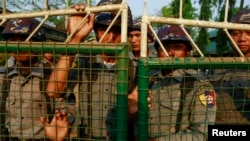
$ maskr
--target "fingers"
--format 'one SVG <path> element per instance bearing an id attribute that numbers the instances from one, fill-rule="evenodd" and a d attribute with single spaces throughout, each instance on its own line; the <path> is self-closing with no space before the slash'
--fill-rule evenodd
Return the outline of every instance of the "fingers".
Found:
<path id="1" fill-rule="evenodd" d="M 86 7 L 86 5 L 84 4 L 77 4 L 70 7 L 73 8 L 77 10 L 78 11 L 84 11 Z"/>
<path id="2" fill-rule="evenodd" d="M 70 126 L 70 124 L 67 119 L 68 119 L 68 116 L 66 112 L 64 111 L 56 110 L 55 119 L 56 120 L 58 121 L 59 119 L 65 126 L 69 127 L 67 126 Z"/>
<path id="3" fill-rule="evenodd" d="M 137 94 L 138 88 L 138 86 L 136 86 L 134 90 Z"/>
<path id="4" fill-rule="evenodd" d="M 40 122 L 45 126 L 49 126 L 49 124 L 45 118 L 46 117 L 40 117 Z"/>
<path id="5" fill-rule="evenodd" d="M 68 18 L 66 22 L 66 28 L 67 32 L 70 32 L 70 18 Z"/>
<path id="6" fill-rule="evenodd" d="M 95 14 L 91 14 L 89 18 L 89 23 L 90 25 L 94 25 L 95 18 Z"/>
<path id="7" fill-rule="evenodd" d="M 46 124 L 45 119 L 44 117 L 40 117 L 40 121 L 44 126 Z"/>
<path id="8" fill-rule="evenodd" d="M 65 119 L 67 119 L 67 115 L 65 111 L 57 110 L 56 109 L 55 116 L 56 121 L 57 120 L 61 120 L 66 121 Z"/>
<path id="9" fill-rule="evenodd" d="M 62 112 L 61 115 L 61 117 L 62 121 L 67 122 L 68 120 L 67 119 L 68 117 L 66 112 Z"/>
<path id="10" fill-rule="evenodd" d="M 90 32 L 92 31 L 94 24 L 95 18 L 95 14 L 94 14 L 78 13 L 80 14 L 75 14 L 71 15 L 71 16 L 67 22 L 67 27 L 66 25 L 67 30 L 70 34 L 71 42 L 80 42 L 87 37 Z M 78 11 L 84 11 L 86 7 L 86 5 L 82 4 L 77 4 L 70 7 L 76 9 Z"/>
<path id="11" fill-rule="evenodd" d="M 86 5 L 84 4 L 75 4 L 77 5 L 73 5 L 69 8 L 75 9 L 77 11 L 84 11 L 86 9 Z M 70 16 L 76 16 L 79 14 L 73 14 Z M 85 14 L 84 13 L 84 15 L 85 15 Z"/>
<path id="12" fill-rule="evenodd" d="M 152 90 L 149 90 L 148 94 L 149 94 L 147 99 L 148 101 L 148 108 L 151 108 L 152 106 L 153 97 L 152 94 Z"/>
<path id="13" fill-rule="evenodd" d="M 152 94 L 152 90 L 149 90 L 148 93 L 150 96 Z"/>
<path id="14" fill-rule="evenodd" d="M 137 101 L 138 101 L 138 86 L 136 86 L 132 92 L 133 97 L 134 95 L 134 100 Z"/>
<path id="15" fill-rule="evenodd" d="M 152 107 L 152 103 L 153 97 L 152 96 L 148 96 L 147 101 L 148 99 L 148 108 L 151 108 Z"/>

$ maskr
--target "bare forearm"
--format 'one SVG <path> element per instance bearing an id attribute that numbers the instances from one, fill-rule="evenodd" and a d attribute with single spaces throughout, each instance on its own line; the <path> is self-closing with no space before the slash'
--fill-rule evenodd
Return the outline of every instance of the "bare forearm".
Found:
<path id="1" fill-rule="evenodd" d="M 65 91 L 67 83 L 68 75 L 69 71 L 71 67 L 71 65 L 73 61 L 73 57 L 72 56 L 68 56 L 64 55 L 60 57 L 50 77 L 47 88 L 47 92 L 50 97 L 59 97 Z"/>

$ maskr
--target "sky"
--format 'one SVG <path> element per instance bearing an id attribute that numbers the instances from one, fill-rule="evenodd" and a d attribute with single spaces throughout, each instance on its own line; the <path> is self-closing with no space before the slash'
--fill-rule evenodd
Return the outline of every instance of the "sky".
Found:
<path id="1" fill-rule="evenodd" d="M 147 11 L 146 11 L 148 16 L 149 15 L 151 16 L 156 14 L 162 7 L 167 5 L 171 2 L 173 1 L 171 0 L 126 0 L 126 1 L 130 7 L 133 15 L 133 17 L 137 17 L 143 15 L 144 1 L 148 2 L 147 3 L 147 8 L 146 6 Z M 244 5 L 248 4 L 249 6 L 250 4 L 250 0 L 245 0 L 245 4 Z"/>
<path id="2" fill-rule="evenodd" d="M 156 14 L 156 11 L 158 11 L 164 6 L 169 4 L 172 0 L 145 0 L 146 2 L 147 2 L 147 15 L 151 15 Z M 126 1 L 130 7 L 133 15 L 133 17 L 135 17 L 143 15 L 144 1 L 144 0 L 131 0 L 126 0 Z"/>

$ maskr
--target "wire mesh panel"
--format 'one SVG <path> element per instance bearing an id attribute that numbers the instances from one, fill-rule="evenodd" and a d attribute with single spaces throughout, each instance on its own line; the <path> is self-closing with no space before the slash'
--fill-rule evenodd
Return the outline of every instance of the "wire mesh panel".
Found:
<path id="1" fill-rule="evenodd" d="M 146 11 L 142 17 L 142 47 L 141 54 L 142 58 L 139 62 L 138 71 L 139 106 L 138 117 L 138 139 L 142 141 L 147 139 L 154 140 L 208 140 L 211 133 L 209 129 L 209 125 L 219 125 L 223 126 L 222 131 L 230 130 L 228 125 L 249 124 L 249 112 L 248 83 L 249 61 L 245 53 L 243 48 L 239 48 L 233 38 L 231 32 L 233 30 L 248 32 L 249 24 L 239 23 L 228 23 L 229 1 L 225 1 L 225 5 L 224 22 L 217 22 L 201 20 L 200 21 L 187 19 L 182 18 L 183 2 L 184 1 L 180 0 L 179 11 L 179 18 L 152 16 L 147 16 Z M 201 52 L 201 47 L 197 46 L 195 41 L 184 27 L 195 27 L 223 29 L 228 39 L 229 43 L 237 57 L 211 58 L 205 58 L 205 52 Z M 162 35 L 156 33 L 152 26 L 155 23 L 161 23 L 168 26 L 174 24 L 179 26 L 189 39 L 192 44 L 193 50 L 200 56 L 197 58 L 177 58 L 173 55 L 169 55 L 166 49 L 167 45 L 162 43 L 163 37 L 158 37 Z M 155 43 L 159 44 L 159 48 L 165 52 L 165 59 L 151 59 L 147 58 L 147 29 L 154 33 Z M 164 34 L 169 35 L 164 37 L 166 39 L 174 33 L 167 31 Z M 152 103 L 147 99 L 152 97 Z M 212 129 L 218 126 L 210 126 Z M 237 130 L 242 130 L 240 126 Z M 192 95 L 190 99 L 190 91 Z M 202 83 L 197 83 L 198 80 Z M 165 73 L 168 75 L 163 75 Z"/>
<path id="2" fill-rule="evenodd" d="M 78 11 L 71 9 L 59 9 L 49 10 L 46 0 L 44 10 L 15 13 L 6 12 L 5 1 L 3 0 L 3 12 L 0 16 L 1 21 L 0 25 L 4 25 L 9 20 L 20 18 L 26 18 L 43 17 L 30 35 L 25 37 L 22 42 L 14 41 L 0 41 L 0 52 L 4 54 L 4 58 L 10 58 L 12 51 L 18 56 L 28 53 L 29 61 L 25 62 L 25 66 L 19 68 L 8 64 L 1 67 L 0 71 L 7 72 L 7 75 L 1 73 L 1 108 L 1 129 L 0 139 L 25 140 L 30 138 L 44 140 L 44 126 L 38 119 L 44 116 L 48 121 L 52 120 L 55 109 L 67 112 L 68 122 L 72 124 L 66 139 L 71 140 L 128 140 L 128 137 L 136 135 L 139 140 L 181 140 L 194 141 L 207 140 L 209 125 L 249 124 L 249 73 L 249 59 L 241 51 L 232 39 L 228 30 L 238 29 L 243 30 L 249 29 L 249 25 L 228 23 L 226 20 L 222 22 L 191 20 L 182 18 L 182 6 L 180 6 L 180 17 L 176 18 L 148 16 L 144 13 L 142 17 L 141 30 L 142 37 L 141 44 L 141 57 L 138 63 L 138 92 L 139 96 L 137 124 L 128 125 L 128 96 L 135 87 L 135 82 L 132 75 L 135 71 L 135 67 L 130 63 L 129 52 L 130 46 L 127 42 L 128 23 L 127 18 L 129 11 L 126 3 L 110 5 L 105 5 L 97 7 L 88 5 L 84 11 Z M 72 32 L 66 38 L 66 32 L 51 33 L 57 30 L 43 25 L 49 16 L 64 16 L 78 14 L 86 15 L 84 19 L 89 17 L 92 13 L 116 11 L 115 19 L 121 15 L 121 30 L 121 44 L 115 44 L 90 42 L 92 43 L 69 43 L 72 37 L 77 30 Z M 228 37 L 231 45 L 241 57 L 230 57 L 212 58 L 206 57 L 186 30 L 185 26 L 223 29 Z M 199 57 L 174 58 L 170 56 L 152 27 L 151 23 L 159 23 L 168 25 L 175 24 L 179 26 L 188 38 Z M 147 58 L 147 30 L 151 30 L 156 42 L 166 55 L 166 59 L 152 58 Z M 65 69 L 70 76 L 60 75 L 51 82 L 47 82 L 56 66 L 57 60 L 61 57 L 66 57 L 63 61 L 70 67 Z M 31 41 L 40 27 L 44 27 L 49 40 L 38 42 Z M 50 91 L 46 90 L 47 83 L 66 83 L 67 91 L 61 92 L 56 90 Z M 45 53 L 52 53 L 52 63 L 45 63 Z M 101 42 L 116 20 L 113 20 L 99 41 Z M 54 93 L 58 94 L 55 99 L 50 98 L 48 93 Z M 113 63 L 103 62 L 103 58 L 111 58 Z M 228 4 L 225 6 L 225 17 L 227 17 Z M 65 62 L 70 59 L 74 60 L 72 65 Z M 132 126 L 133 130 L 131 134 L 127 126 Z M 62 77 L 68 77 L 62 82 L 58 79 Z M 86 20 L 82 20 L 82 23 L 76 26 L 80 27 Z M 148 97 L 153 99 L 149 104 Z M 22 135 L 16 139 L 16 134 Z M 32 129 L 26 130 L 29 125 Z M 170 74 L 163 77 L 166 72 Z M 6 121 L 7 116 L 11 117 Z M 52 40 L 57 42 L 47 42 Z M 59 69 L 55 71 L 63 71 Z M 28 74 L 25 72 L 33 72 Z"/>
<path id="3" fill-rule="evenodd" d="M 1 52 L 6 53 L 6 58 L 10 58 L 8 53 L 14 52 L 15 61 L 19 61 L 15 56 L 20 56 L 24 53 L 28 55 L 29 61 L 27 61 L 25 67 L 20 67 L 12 66 L 16 70 L 16 75 L 24 75 L 25 81 L 29 82 L 36 77 L 43 78 L 44 73 L 59 72 L 64 70 L 56 70 L 58 61 L 65 61 L 65 65 L 69 67 L 65 69 L 69 75 L 61 75 L 57 78 L 50 75 L 43 81 L 47 83 L 41 83 L 44 87 L 41 91 L 42 95 L 39 103 L 45 103 L 45 104 L 36 104 L 41 110 L 38 112 L 31 111 L 28 116 L 19 116 L 24 114 L 25 108 L 19 107 L 16 116 L 10 109 L 16 105 L 28 105 L 33 102 L 31 97 L 13 97 L 11 102 L 8 95 L 10 91 L 6 88 L 1 95 L 5 94 L 1 99 L 1 127 L 3 127 L 1 131 L 1 139 L 13 139 L 11 140 L 34 139 L 42 140 L 45 138 L 44 127 L 39 120 L 42 114 L 50 122 L 54 114 L 55 110 L 65 111 L 68 115 L 68 123 L 73 124 L 66 139 L 97 140 L 115 140 L 117 139 L 126 140 L 127 136 L 127 97 L 129 86 L 133 83 L 128 83 L 129 74 L 128 66 L 133 67 L 129 62 L 128 55 L 129 45 L 126 43 L 127 39 L 127 17 L 128 12 L 127 5 L 123 3 L 110 5 L 103 5 L 99 7 L 91 6 L 87 4 L 85 10 L 65 9 L 53 9 L 48 10 L 48 1 L 44 0 L 44 10 L 30 11 L 21 12 L 17 13 L 6 10 L 6 1 L 2 1 L 1 25 L 5 25 L 9 20 L 18 19 L 8 30 L 19 30 L 15 33 L 24 33 L 29 27 L 19 27 L 19 23 L 24 19 L 37 18 L 41 22 L 29 30 L 29 35 L 23 34 L 22 40 L 27 42 L 17 42 L 20 40 L 9 40 L 1 44 Z M 102 37 L 98 38 L 101 43 L 106 34 L 108 34 L 117 19 L 121 22 L 119 28 L 115 28 L 120 35 L 121 44 L 97 44 L 91 43 L 83 45 L 79 44 L 71 44 L 69 43 L 77 30 L 71 31 L 65 40 L 66 33 L 57 31 L 49 26 L 44 25 L 45 21 L 54 16 L 65 16 L 76 13 L 85 15 L 80 25 L 73 25 L 79 28 L 92 13 L 97 13 L 102 11 L 114 13 L 114 20 L 110 22 Z M 35 93 L 34 88 L 37 92 L 40 85 L 33 86 L 32 82 L 26 90 L 22 90 L 26 82 L 15 89 L 13 96 L 23 92 L 30 93 Z M 46 66 L 37 66 L 32 63 L 44 63 L 45 53 L 52 53 L 53 64 L 48 70 Z M 41 28 L 45 28 L 47 40 L 42 42 L 34 42 L 34 38 Z M 58 92 L 55 87 L 45 89 L 47 85 L 54 84 L 59 84 L 66 83 L 67 87 L 66 92 Z M 8 63 L 7 66 L 2 67 L 3 70 L 12 76 L 12 69 Z M 15 125 L 13 120 L 9 122 L 9 117 L 7 113 L 11 113 L 13 119 L 18 119 Z M 52 31 L 64 34 L 59 37 L 52 36 Z M 23 74 L 22 70 L 32 71 L 31 75 L 27 76 Z M 104 63 L 103 59 L 113 60 L 113 63 Z M 67 61 L 74 58 L 72 67 Z M 64 26 L 68 19 L 64 19 L 60 26 Z M 46 104 L 47 100 L 52 100 L 52 105 Z M 47 107 L 51 107 L 50 112 L 44 111 Z M 60 82 L 59 78 L 65 78 L 64 82 Z M 27 126 L 30 127 L 29 131 L 23 129 Z M 30 110 L 35 107 L 31 106 L 26 109 Z M 55 80 L 47 82 L 50 78 Z M 40 74 L 36 74 L 38 69 Z M 37 132 L 41 136 L 36 136 Z M 13 87 L 5 87 L 8 88 L 14 88 L 14 84 Z M 59 98 L 53 99 L 54 96 Z M 57 42 L 62 40 L 65 42 Z M 30 123 L 26 122 L 30 119 Z M 49 42 L 51 40 L 56 42 Z M 21 83 L 21 81 L 16 82 Z"/>
<path id="4" fill-rule="evenodd" d="M 14 50 L 18 50 L 18 54 L 22 52 L 32 52 L 36 54 L 36 57 L 43 59 L 43 55 L 39 55 L 43 51 L 48 52 L 54 50 L 51 52 L 66 52 L 70 54 L 76 54 L 72 67 L 69 72 L 69 76 L 67 84 L 68 88 L 65 93 L 58 98 L 52 101 L 52 105 L 46 104 L 44 105 L 51 106 L 50 113 L 45 112 L 40 114 L 36 112 L 28 112 L 29 116 L 24 113 L 27 109 L 19 108 L 21 109 L 11 107 L 19 103 L 18 101 L 23 101 L 28 104 L 35 102 L 31 100 L 35 98 L 35 93 L 39 93 L 40 87 L 38 82 L 30 84 L 29 88 L 23 89 L 25 85 L 28 85 L 30 81 L 37 77 L 42 77 L 36 70 L 43 70 L 45 75 L 50 68 L 43 66 L 30 66 L 24 67 L 19 70 L 30 69 L 34 70 L 32 77 L 28 76 L 24 80 L 20 78 L 15 79 L 17 85 L 10 83 L 10 87 L 1 93 L 11 94 L 8 89 L 16 88 L 12 96 L 14 101 L 7 104 L 5 103 L 9 101 L 10 96 L 5 97 L 1 97 L 1 108 L 5 109 L 3 106 L 8 105 L 7 111 L 15 112 L 15 118 L 27 117 L 18 122 L 8 124 L 18 128 L 24 128 L 24 126 L 39 125 L 41 132 L 43 127 L 39 120 L 40 116 L 47 116 L 50 121 L 54 114 L 53 109 L 58 109 L 66 111 L 68 114 L 68 121 L 74 123 L 67 139 L 102 140 L 108 140 L 111 138 L 115 139 L 116 137 L 126 139 L 127 125 L 127 109 L 128 77 L 128 64 L 129 60 L 127 55 L 128 51 L 128 44 L 107 44 L 105 45 L 97 43 L 76 44 L 41 43 L 37 43 L 13 42 L 9 43 L 5 42 L 1 42 L 1 51 L 5 51 L 10 52 Z M 104 56 L 99 55 L 105 53 L 107 57 L 114 59 L 116 63 L 107 65 L 101 63 Z M 35 132 L 36 127 L 28 133 L 23 131 L 22 136 L 25 138 L 38 138 Z M 15 137 L 15 132 L 21 130 L 13 128 L 13 131 L 9 131 L 6 138 Z M 24 73 L 19 71 L 13 66 L 14 70 L 7 68 L 7 74 L 10 75 L 16 70 L 18 75 Z M 2 111 L 1 114 L 1 127 L 5 128 L 6 124 L 3 119 L 6 113 Z M 20 92 L 32 95 L 21 98 L 16 96 Z M 46 86 L 49 76 L 44 80 L 45 89 L 41 90 L 44 94 L 46 96 Z M 44 100 L 40 99 L 40 106 L 43 107 L 42 104 L 47 102 Z M 43 131 L 41 133 L 42 138 L 45 138 Z M 34 108 L 32 105 L 29 105 L 30 110 Z M 29 123 L 25 122 L 24 119 L 29 120 Z M 1 134 L 1 137 L 5 136 L 7 134 Z M 7 80 L 15 81 L 12 78 Z M 35 60 L 29 60 L 30 63 Z M 95 135 L 103 135 L 102 137 Z M 49 77 L 52 70 L 50 70 Z M 52 83 L 58 83 L 57 81 Z"/>
<path id="5" fill-rule="evenodd" d="M 208 125 L 249 125 L 249 113 L 248 109 L 249 105 L 248 89 L 249 85 L 249 58 L 228 57 L 220 58 L 173 58 L 157 59 L 141 58 L 139 62 L 138 71 L 139 102 L 138 123 L 138 139 L 141 140 L 149 139 L 156 140 L 207 140 L 208 134 Z M 153 98 L 151 105 L 151 108 L 148 108 L 148 95 Z M 199 70 L 206 70 L 210 73 L 205 74 Z M 164 72 L 168 72 L 168 75 L 164 76 Z"/>

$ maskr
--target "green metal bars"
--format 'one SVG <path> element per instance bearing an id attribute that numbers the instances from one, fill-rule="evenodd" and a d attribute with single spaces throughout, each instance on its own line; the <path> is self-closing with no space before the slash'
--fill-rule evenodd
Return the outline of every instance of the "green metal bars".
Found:
<path id="1" fill-rule="evenodd" d="M 234 69 L 232 70 L 240 69 L 249 70 L 250 66 L 250 58 L 244 57 L 204 57 L 195 58 L 191 57 L 181 58 L 175 58 L 169 57 L 162 59 L 164 58 L 151 58 L 143 57 L 139 59 L 138 64 L 138 88 L 139 92 L 138 101 L 139 101 L 138 106 L 139 108 L 138 113 L 138 139 L 139 141 L 143 141 L 148 140 L 149 134 L 149 116 L 148 101 L 147 101 L 149 93 L 150 87 L 149 89 L 150 82 L 149 84 L 150 73 L 149 75 L 150 70 L 173 69 L 196 69 L 194 70 L 203 69 L 220 69 L 224 70 L 229 69 Z M 233 77 L 237 77 L 237 75 Z M 218 88 L 220 89 L 219 85 Z"/>
<path id="2" fill-rule="evenodd" d="M 126 43 L 116 44 L 84 43 L 80 44 L 61 43 L 57 42 L 10 42 L 0 41 L 0 52 L 7 54 L 11 52 L 29 52 L 36 53 L 40 56 L 42 56 L 44 52 L 51 52 L 55 54 L 64 54 L 68 55 L 77 54 L 88 54 L 92 55 L 91 57 L 95 55 L 100 54 L 106 53 L 110 55 L 114 55 L 117 60 L 117 66 L 115 71 L 117 72 L 117 85 L 116 92 L 117 90 L 116 101 L 116 114 L 114 118 L 116 121 L 116 128 L 112 129 L 115 133 L 116 140 L 125 141 L 127 136 L 127 95 L 128 83 L 127 79 L 128 73 L 128 59 L 129 44 Z"/>

